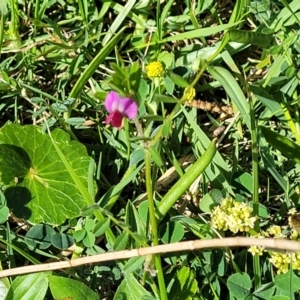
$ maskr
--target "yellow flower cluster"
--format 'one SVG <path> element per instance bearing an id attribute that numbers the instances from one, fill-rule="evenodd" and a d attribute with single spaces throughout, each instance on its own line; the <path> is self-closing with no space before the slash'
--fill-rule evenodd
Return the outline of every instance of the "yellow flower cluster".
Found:
<path id="1" fill-rule="evenodd" d="M 288 272 L 290 268 L 300 271 L 300 253 L 293 253 L 279 252 L 269 251 L 265 250 L 265 252 L 268 252 L 270 256 L 269 261 L 277 268 L 277 272 L 278 274 L 282 273 L 286 273 Z M 262 235 L 258 236 L 258 238 L 266 237 L 272 236 L 276 238 L 285 238 L 287 237 L 283 234 L 281 226 L 273 225 L 267 229 L 267 232 L 263 233 L 262 231 Z M 258 246 L 251 246 L 248 250 L 254 257 L 255 254 L 262 255 L 263 253 L 263 248 Z"/>
<path id="2" fill-rule="evenodd" d="M 233 233 L 237 233 L 238 231 L 243 232 L 247 232 L 250 228 L 254 228 L 255 220 L 256 222 L 256 217 L 252 217 L 252 208 L 247 204 L 242 202 L 238 202 L 229 197 L 222 200 L 222 204 L 214 208 L 211 214 L 211 224 L 214 228 L 225 231 L 228 230 L 232 231 Z"/>
<path id="3" fill-rule="evenodd" d="M 267 231 L 268 231 L 269 234 L 275 237 L 283 237 L 281 227 L 277 225 L 273 225 L 269 227 Z"/>
<path id="4" fill-rule="evenodd" d="M 278 270 L 277 271 L 278 274 L 282 273 L 286 274 L 289 270 L 291 261 L 291 256 L 295 255 L 294 254 L 274 252 L 269 252 L 269 253 L 271 257 L 269 260 Z M 292 259 L 293 261 L 293 258 Z"/>
<path id="5" fill-rule="evenodd" d="M 146 68 L 146 72 L 148 77 L 150 78 L 161 77 L 163 75 L 164 69 L 164 68 L 161 62 L 157 61 L 153 61 L 155 62 L 151 62 Z"/>
<path id="6" fill-rule="evenodd" d="M 257 255 L 262 256 L 263 254 L 264 248 L 260 246 L 250 246 L 250 248 L 248 250 L 253 256 L 257 254 Z"/>

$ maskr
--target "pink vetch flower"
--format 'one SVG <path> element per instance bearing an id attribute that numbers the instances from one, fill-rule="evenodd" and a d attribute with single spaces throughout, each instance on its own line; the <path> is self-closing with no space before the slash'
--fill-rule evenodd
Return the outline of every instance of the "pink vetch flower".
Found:
<path id="1" fill-rule="evenodd" d="M 138 107 L 135 101 L 127 97 L 123 98 L 119 96 L 117 92 L 113 91 L 112 91 L 107 94 L 104 105 L 106 109 L 109 113 L 108 117 L 106 119 L 106 124 L 110 124 L 114 127 L 121 128 L 122 126 L 122 122 L 124 117 L 129 119 L 133 119 L 137 114 L 138 110 Z"/>

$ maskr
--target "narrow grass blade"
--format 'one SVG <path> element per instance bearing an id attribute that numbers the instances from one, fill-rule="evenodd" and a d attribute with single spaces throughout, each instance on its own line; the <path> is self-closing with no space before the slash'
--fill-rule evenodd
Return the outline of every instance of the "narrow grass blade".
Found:
<path id="1" fill-rule="evenodd" d="M 89 65 L 81 75 L 70 93 L 69 98 L 77 98 L 86 83 L 96 70 L 98 67 L 105 59 L 108 55 L 113 49 L 121 38 L 123 34 L 124 30 L 128 27 L 123 27 L 108 43 L 105 47 L 103 47 L 96 57 L 95 57 Z"/>
<path id="2" fill-rule="evenodd" d="M 260 128 L 264 135 L 268 143 L 278 150 L 284 155 L 295 162 L 299 164 L 300 164 L 300 146 L 293 142 L 287 138 L 265 127 L 261 126 Z"/>
<path id="3" fill-rule="evenodd" d="M 229 71 L 221 67 L 209 67 L 208 70 L 215 79 L 219 81 L 225 90 L 228 95 L 237 107 L 240 112 L 242 117 L 246 124 L 250 131 L 251 130 L 250 113 L 249 105 L 240 87 L 237 82 Z"/>
<path id="4" fill-rule="evenodd" d="M 228 29 L 237 25 L 239 23 L 234 23 L 232 24 L 218 25 L 216 26 L 199 29 L 194 30 L 186 32 L 172 36 L 170 36 L 166 38 L 161 40 L 159 43 L 166 43 L 172 41 L 181 41 L 179 40 L 198 38 L 199 36 L 206 37 L 204 36 L 209 36 Z"/>
<path id="5" fill-rule="evenodd" d="M 130 11 L 131 11 L 133 7 L 136 2 L 136 0 L 129 0 L 123 8 L 121 12 L 119 12 L 119 13 L 109 29 L 108 33 L 107 33 L 102 42 L 103 46 L 104 46 L 109 42 L 111 38 L 115 33 L 121 25 L 127 16 Z"/>

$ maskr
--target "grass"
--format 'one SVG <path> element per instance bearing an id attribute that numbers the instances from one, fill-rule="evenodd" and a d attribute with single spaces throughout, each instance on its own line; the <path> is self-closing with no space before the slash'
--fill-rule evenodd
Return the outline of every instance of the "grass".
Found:
<path id="1" fill-rule="evenodd" d="M 298 1 L 268 0 L 208 1 L 117 1 L 83 0 L 51 1 L 35 0 L 27 1 L 5 0 L 0 3 L 0 185 L 0 232 L 3 293 L 0 299 L 48 299 L 255 299 L 300 299 L 299 214 L 299 149 L 300 133 L 299 110 L 299 19 L 300 5 Z M 131 97 L 138 105 L 138 117 L 124 120 L 119 130 L 106 123 L 105 99 L 109 91 L 115 91 L 122 97 Z M 254 245 L 252 238 L 263 238 Z M 208 248 L 210 242 L 218 248 Z"/>

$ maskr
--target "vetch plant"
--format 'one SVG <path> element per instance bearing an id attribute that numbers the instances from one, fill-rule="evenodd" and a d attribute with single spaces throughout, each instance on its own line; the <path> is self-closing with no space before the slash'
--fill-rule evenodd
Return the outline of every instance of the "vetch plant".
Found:
<path id="1" fill-rule="evenodd" d="M 106 119 L 106 124 L 111 124 L 113 127 L 122 128 L 123 124 L 123 119 L 124 117 L 130 119 L 132 119 L 136 117 L 138 111 L 138 107 L 135 101 L 127 97 L 123 98 L 118 95 L 119 94 L 114 91 L 110 91 L 106 97 L 105 102 L 105 106 L 106 110 L 110 113 Z"/>

